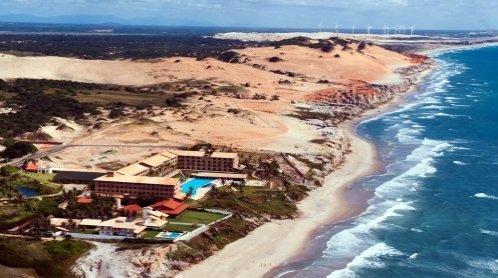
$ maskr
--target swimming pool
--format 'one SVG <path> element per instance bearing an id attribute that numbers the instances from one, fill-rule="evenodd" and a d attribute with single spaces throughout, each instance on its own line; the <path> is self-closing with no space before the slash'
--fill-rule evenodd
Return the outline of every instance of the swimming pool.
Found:
<path id="1" fill-rule="evenodd" d="M 16 189 L 25 197 L 35 197 L 39 195 L 36 189 L 29 187 L 19 185 L 21 186 L 16 186 Z"/>
<path id="2" fill-rule="evenodd" d="M 200 188 L 205 186 L 209 184 L 214 180 L 212 179 L 206 179 L 192 178 L 183 183 L 182 186 L 182 193 L 188 194 L 187 193 L 191 192 L 191 196 L 194 196 L 196 193 L 198 188 Z"/>
<path id="3" fill-rule="evenodd" d="M 183 235 L 183 233 L 175 232 L 160 232 L 160 233 L 156 235 L 156 237 L 164 239 L 169 239 L 174 240 L 178 238 Z"/>

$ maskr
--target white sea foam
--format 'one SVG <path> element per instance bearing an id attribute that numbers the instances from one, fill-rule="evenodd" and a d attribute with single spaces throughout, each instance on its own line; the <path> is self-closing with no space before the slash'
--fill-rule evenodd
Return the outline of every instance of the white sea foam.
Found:
<path id="1" fill-rule="evenodd" d="M 464 166 L 469 164 L 461 161 L 453 161 L 454 164 Z"/>
<path id="2" fill-rule="evenodd" d="M 412 231 L 420 233 L 425 232 L 423 230 L 415 228 L 411 228 L 410 231 Z"/>
<path id="3" fill-rule="evenodd" d="M 358 268 L 366 267 L 373 268 L 380 268 L 384 266 L 380 259 L 386 257 L 402 256 L 405 254 L 398 250 L 382 242 L 383 243 L 378 243 L 370 247 L 365 250 L 360 254 L 354 258 L 351 262 L 347 264 L 346 268 L 332 272 L 327 278 L 346 277 L 356 277 L 355 272 Z"/>
<path id="4" fill-rule="evenodd" d="M 401 128 L 396 135 L 396 137 L 400 143 L 417 143 L 419 140 L 416 135 L 420 135 L 422 130 L 421 129 L 405 128 Z"/>
<path id="5" fill-rule="evenodd" d="M 436 109 L 441 110 L 447 107 L 443 106 L 437 105 L 430 105 L 428 106 L 422 107 L 422 109 L 426 109 L 427 110 L 432 109 Z"/>
<path id="6" fill-rule="evenodd" d="M 437 118 L 433 115 L 428 115 L 430 116 L 421 116 L 417 118 L 419 119 L 433 119 Z"/>
<path id="7" fill-rule="evenodd" d="M 417 258 L 418 257 L 418 253 L 413 253 L 415 254 L 410 255 L 409 259 L 413 259 L 412 260 Z"/>
<path id="8" fill-rule="evenodd" d="M 485 273 L 482 273 L 482 275 L 476 275 L 475 271 L 478 270 L 479 272 L 488 271 L 494 274 L 498 274 L 498 260 L 494 259 L 470 259 L 466 260 L 467 264 L 472 267 L 472 268 L 468 270 L 469 277 L 471 275 L 475 277 L 484 277 Z M 493 275 L 494 278 L 497 275 Z"/>
<path id="9" fill-rule="evenodd" d="M 489 195 L 485 193 L 476 193 L 478 194 L 474 194 L 473 197 L 480 198 L 490 199 L 494 200 L 498 200 L 498 197 L 493 195 Z"/>
<path id="10" fill-rule="evenodd" d="M 480 233 L 487 234 L 498 237 L 498 232 L 496 231 L 487 230 L 483 229 L 480 229 Z"/>

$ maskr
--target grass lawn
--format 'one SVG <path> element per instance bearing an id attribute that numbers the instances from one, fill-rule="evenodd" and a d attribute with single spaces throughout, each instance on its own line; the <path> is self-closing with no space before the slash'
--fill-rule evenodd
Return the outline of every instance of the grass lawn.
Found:
<path id="1" fill-rule="evenodd" d="M 205 212 L 186 210 L 186 211 L 176 218 L 171 220 L 171 222 L 195 223 L 201 224 L 209 224 L 222 218 L 225 217 L 224 215 L 206 212 Z"/>
<path id="2" fill-rule="evenodd" d="M 170 231 L 174 231 L 189 232 L 199 228 L 199 226 L 195 225 L 187 225 L 171 224 L 167 224 L 164 228 L 164 230 Z"/>
<path id="3" fill-rule="evenodd" d="M 147 239 L 151 239 L 155 238 L 155 236 L 160 232 L 158 231 L 145 231 L 144 236 L 143 234 L 143 238 Z"/>
<path id="4" fill-rule="evenodd" d="M 60 185 L 52 181 L 55 175 L 56 174 L 43 174 L 24 172 L 19 172 L 21 176 L 17 179 L 10 182 L 11 185 L 18 186 L 24 186 L 31 187 L 38 190 L 41 195 L 46 195 L 53 194 L 58 192 L 62 189 Z M 36 185 L 35 180 L 43 185 L 40 186 Z"/>

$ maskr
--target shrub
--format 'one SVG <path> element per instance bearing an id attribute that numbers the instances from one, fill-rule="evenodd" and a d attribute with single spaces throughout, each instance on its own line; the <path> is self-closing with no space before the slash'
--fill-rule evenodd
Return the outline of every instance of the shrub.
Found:
<path id="1" fill-rule="evenodd" d="M 0 153 L 1 156 L 5 158 L 12 159 L 22 157 L 28 154 L 35 153 L 39 150 L 32 144 L 28 142 L 17 141 L 16 143 L 10 144 L 7 145 L 5 150 Z"/>
<path id="2" fill-rule="evenodd" d="M 358 45 L 357 50 L 360 51 L 364 50 L 366 47 L 366 43 L 363 41 Z"/>
<path id="3" fill-rule="evenodd" d="M 324 45 L 321 49 L 323 52 L 328 53 L 332 52 L 334 50 L 334 46 L 330 44 L 325 44 L 327 45 Z"/>
<path id="4" fill-rule="evenodd" d="M 237 52 L 233 51 L 226 51 L 218 55 L 218 60 L 228 63 L 238 63 L 240 60 L 240 56 Z"/>
<path id="5" fill-rule="evenodd" d="M 279 62 L 283 60 L 281 58 L 277 56 L 272 56 L 274 57 L 269 58 L 269 62 L 270 62 L 274 63 Z"/>

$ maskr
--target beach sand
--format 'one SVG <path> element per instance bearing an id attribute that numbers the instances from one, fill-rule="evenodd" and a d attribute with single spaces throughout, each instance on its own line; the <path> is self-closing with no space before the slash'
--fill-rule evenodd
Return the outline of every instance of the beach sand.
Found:
<path id="1" fill-rule="evenodd" d="M 276 266 L 285 264 L 292 255 L 298 253 L 302 246 L 306 244 L 313 232 L 321 226 L 338 220 L 345 215 L 348 208 L 343 197 L 343 191 L 353 182 L 359 178 L 372 173 L 376 170 L 378 165 L 373 147 L 367 142 L 353 133 L 353 122 L 342 125 L 344 130 L 351 141 L 351 149 L 355 150 L 348 156 L 343 166 L 327 176 L 324 186 L 310 192 L 309 196 L 299 203 L 298 207 L 302 214 L 298 219 L 273 221 L 262 226 L 251 232 L 248 236 L 230 244 L 203 262 L 178 275 L 178 277 L 261 277 Z"/>
<path id="2" fill-rule="evenodd" d="M 206 260 L 181 273 L 176 277 L 264 277 L 277 268 L 285 265 L 295 259 L 320 227 L 332 224 L 351 217 L 351 211 L 361 211 L 357 208 L 353 208 L 346 202 L 344 192 L 355 182 L 378 171 L 382 167 L 381 163 L 377 158 L 375 147 L 355 133 L 355 127 L 363 121 L 394 109 L 402 103 L 407 95 L 415 91 L 416 86 L 411 86 L 409 90 L 401 94 L 396 94 L 391 101 L 374 109 L 365 112 L 362 116 L 346 122 L 339 126 L 350 141 L 352 152 L 347 156 L 344 164 L 326 177 L 323 187 L 311 191 L 308 197 L 298 204 L 298 209 L 302 214 L 298 219 L 273 221 L 262 226 L 253 231 L 247 236 L 229 245 Z M 429 69 L 418 74 L 416 84 L 420 83 L 433 69 Z M 381 83 L 390 82 L 393 76 L 388 75 L 376 82 Z"/>

